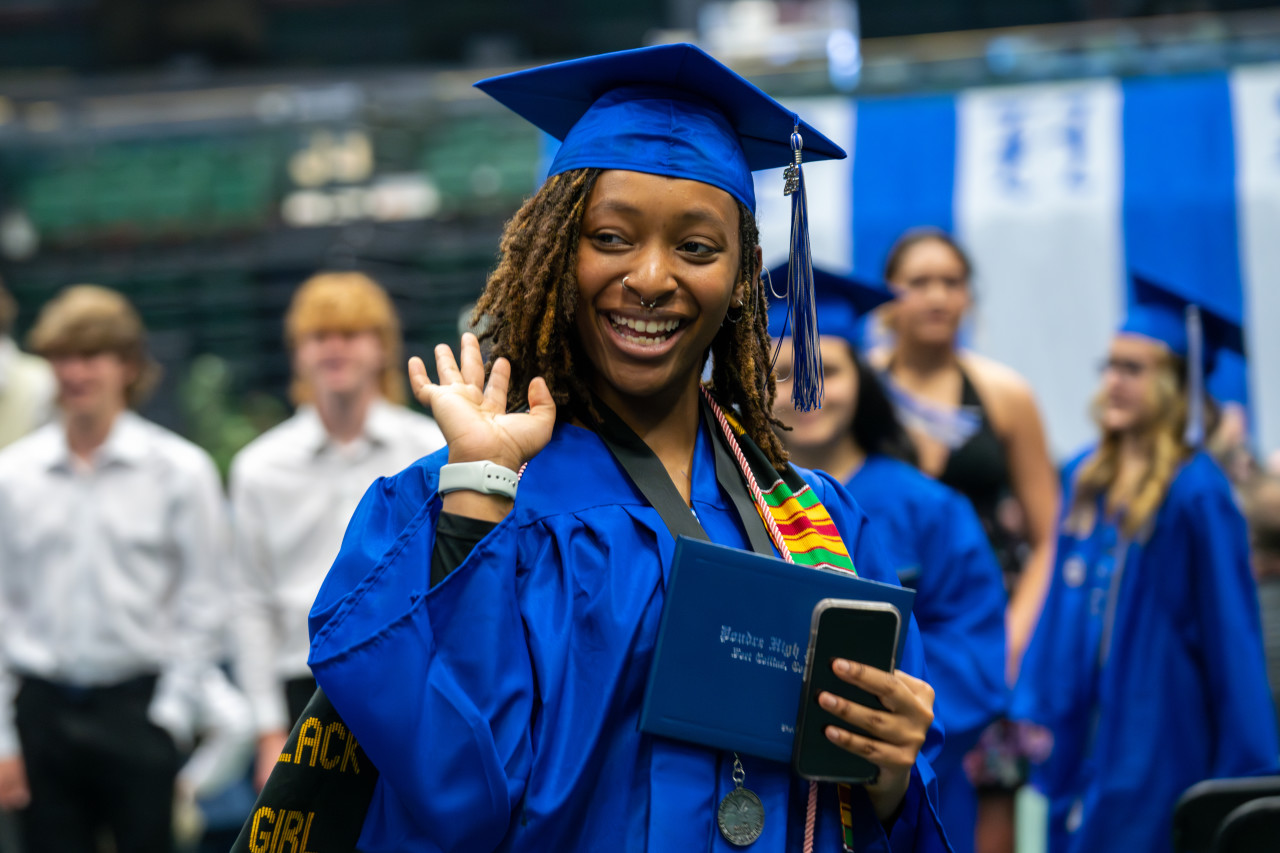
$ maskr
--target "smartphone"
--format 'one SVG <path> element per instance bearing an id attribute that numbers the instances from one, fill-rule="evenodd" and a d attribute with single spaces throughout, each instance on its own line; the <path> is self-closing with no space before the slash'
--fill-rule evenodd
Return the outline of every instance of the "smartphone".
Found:
<path id="1" fill-rule="evenodd" d="M 859 662 L 888 672 L 893 672 L 901 615 L 894 605 L 881 602 L 835 599 L 823 599 L 813 609 L 810 640 L 807 653 L 802 694 L 793 744 L 793 767 L 801 777 L 812 780 L 865 784 L 875 782 L 879 769 L 866 759 L 848 752 L 830 741 L 825 734 L 827 725 L 836 725 L 861 734 L 865 734 L 819 706 L 817 696 L 823 692 L 829 692 L 860 704 L 878 709 L 884 708 L 875 696 L 840 679 L 832 669 L 833 661 L 838 658 Z"/>

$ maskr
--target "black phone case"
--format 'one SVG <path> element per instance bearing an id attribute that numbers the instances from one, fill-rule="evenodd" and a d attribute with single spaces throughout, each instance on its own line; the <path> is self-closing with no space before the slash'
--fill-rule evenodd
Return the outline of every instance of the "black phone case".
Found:
<path id="1" fill-rule="evenodd" d="M 863 734 L 821 707 L 816 698 L 824 691 L 876 709 L 884 708 L 875 696 L 838 678 L 830 666 L 835 658 L 843 658 L 892 672 L 895 666 L 895 653 L 901 620 L 899 611 L 891 605 L 878 602 L 825 599 L 815 606 L 811 626 L 811 635 L 806 661 L 804 683 L 793 745 L 793 767 L 801 777 L 812 780 L 865 784 L 875 782 L 879 769 L 864 758 L 848 752 L 826 738 L 825 727 L 835 725 Z"/>

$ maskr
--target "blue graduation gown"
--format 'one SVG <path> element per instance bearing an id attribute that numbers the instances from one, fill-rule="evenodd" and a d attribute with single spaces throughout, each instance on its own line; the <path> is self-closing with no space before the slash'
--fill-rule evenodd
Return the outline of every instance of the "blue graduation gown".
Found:
<path id="1" fill-rule="evenodd" d="M 1049 798 L 1050 852 L 1120 850 L 1130 853 L 1171 850 L 1171 812 L 1184 789 L 1203 779 L 1275 772 L 1280 751 L 1264 665 L 1256 589 L 1250 571 L 1246 528 L 1224 475 L 1208 455 L 1198 451 L 1178 472 L 1145 540 L 1127 542 L 1115 523 L 1101 517 L 1091 532 L 1078 536 L 1061 530 L 1051 584 L 1040 620 L 1023 662 L 1013 708 L 1015 715 L 1045 725 L 1055 738 L 1049 760 L 1033 770 L 1032 780 Z M 1071 507 L 1074 476 L 1082 457 L 1067 467 L 1065 508 Z"/>
<path id="2" fill-rule="evenodd" d="M 1001 573 L 978 517 L 965 497 L 904 463 L 880 454 L 871 454 L 845 487 L 871 519 L 871 528 L 887 549 L 902 584 L 918 590 L 913 610 L 922 636 L 931 682 L 936 692 L 935 713 L 943 724 L 947 737 L 940 755 L 932 762 L 938 779 L 941 817 L 956 853 L 974 850 L 977 795 L 963 768 L 962 758 L 977 742 L 983 729 L 1006 710 L 1008 695 L 1005 682 L 1005 595 Z"/>
<path id="3" fill-rule="evenodd" d="M 429 588 L 429 569 L 440 502 L 436 492 L 444 450 L 371 487 L 350 523 L 343 546 L 313 608 L 311 665 L 317 679 L 381 773 L 361 837 L 361 851 L 732 851 L 715 826 L 716 807 L 733 786 L 731 754 L 641 734 L 638 720 L 675 542 L 594 432 L 561 424 L 547 447 L 527 466 L 512 511 L 445 580 Z M 854 790 L 859 851 L 940 851 L 948 848 L 933 803 L 937 786 L 925 755 L 937 753 L 942 733 L 934 724 L 901 811 L 887 839 L 862 789 Z M 788 766 L 743 756 L 747 784 L 765 805 L 764 835 L 749 848 L 757 853 L 801 850 L 806 784 Z M 749 543 L 730 501 L 717 484 L 711 439 L 704 427 L 698 438 L 692 480 L 693 508 L 712 541 L 746 549 Z M 843 535 L 862 576 L 892 580 L 892 568 L 865 531 L 866 518 L 838 484 L 821 474 L 804 473 Z M 833 785 L 820 789 L 817 850 L 840 850 L 839 804 Z M 901 668 L 924 673 L 920 636 L 912 623 Z"/>

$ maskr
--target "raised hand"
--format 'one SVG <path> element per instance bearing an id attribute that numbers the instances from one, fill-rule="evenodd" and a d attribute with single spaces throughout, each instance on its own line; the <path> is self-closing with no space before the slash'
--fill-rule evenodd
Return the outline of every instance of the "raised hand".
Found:
<path id="1" fill-rule="evenodd" d="M 555 421 L 556 407 L 545 381 L 540 377 L 533 378 L 528 389 L 529 412 L 507 413 L 510 366 L 505 358 L 496 359 L 486 386 L 479 341 L 472 333 L 462 335 L 460 348 L 461 366 L 456 362 L 450 346 L 441 343 L 434 349 L 439 384 L 431 383 L 421 358 L 415 357 L 409 360 L 410 385 L 416 398 L 430 408 L 448 443 L 450 463 L 489 460 L 516 471 L 536 455 L 550 440 Z"/>

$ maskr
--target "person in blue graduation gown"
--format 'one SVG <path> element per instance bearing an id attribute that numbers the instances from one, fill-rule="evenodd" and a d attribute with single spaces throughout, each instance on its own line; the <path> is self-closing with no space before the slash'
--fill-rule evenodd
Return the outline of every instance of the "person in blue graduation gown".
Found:
<path id="1" fill-rule="evenodd" d="M 1135 278 L 1135 304 L 1112 343 L 1094 410 L 1101 432 L 1098 443 L 1068 464 L 1064 472 L 1066 495 L 1051 586 L 1015 690 L 1013 714 L 1049 728 L 1053 751 L 1031 778 L 1049 800 L 1049 851 L 1169 851 L 1174 804 L 1185 789 L 1200 780 L 1275 772 L 1280 751 L 1264 666 L 1256 589 L 1251 575 L 1246 527 L 1223 473 L 1199 446 L 1205 432 L 1203 378 L 1217 349 L 1240 348 L 1239 319 L 1178 283 Z"/>
<path id="2" fill-rule="evenodd" d="M 483 81 L 480 87 L 563 141 L 548 180 L 507 225 L 499 262 L 476 309 L 488 319 L 492 361 L 487 371 L 475 336 L 464 335 L 457 363 L 447 345 L 436 348 L 437 385 L 419 360 L 410 361 L 411 384 L 446 434 L 448 448 L 373 486 L 361 503 L 311 614 L 311 666 L 320 685 L 380 772 L 358 845 L 361 850 L 733 851 L 716 827 L 717 804 L 733 789 L 733 754 L 641 734 L 637 725 L 675 543 L 668 526 L 601 436 L 601 411 L 611 411 L 634 434 L 648 470 L 684 500 L 713 542 L 750 549 L 747 527 L 760 519 L 739 515 L 716 468 L 714 428 L 698 377 L 711 354 L 710 395 L 734 406 L 749 447 L 781 466 L 785 455 L 769 427 L 772 395 L 751 170 L 789 163 L 793 130 L 802 136 L 806 159 L 843 156 L 837 146 L 692 45 L 676 45 L 577 60 Z M 900 672 L 836 668 L 837 675 L 879 694 L 888 710 L 878 713 L 842 702 L 832 712 L 869 736 L 830 726 L 828 738 L 880 766 L 878 782 L 852 790 L 852 843 L 857 850 L 945 851 L 929 757 L 941 743 L 917 629 L 911 624 Z M 763 833 L 748 849 L 802 851 L 808 786 L 786 766 L 742 757 L 746 785 L 764 805 Z M 861 576 L 892 581 L 893 567 L 866 529 L 866 518 L 840 485 L 822 474 L 799 473 L 828 510 Z M 834 786 L 819 786 L 815 850 L 841 850 L 841 822 Z"/>
<path id="3" fill-rule="evenodd" d="M 788 379 L 781 379 L 775 411 L 788 430 L 779 434 L 796 464 L 826 471 L 843 484 L 870 518 L 871 528 L 889 552 L 900 582 L 917 590 L 914 612 L 922 635 L 931 682 L 937 693 L 935 711 L 947 734 L 942 752 L 932 763 L 938 778 L 941 814 L 948 837 L 957 853 L 974 850 L 977 793 L 965 772 L 961 759 L 976 743 L 983 729 L 1006 710 L 1004 613 L 1006 600 L 998 565 L 972 505 L 963 496 L 913 468 L 914 450 L 875 374 L 866 365 L 859 353 L 862 325 L 868 313 L 893 297 L 884 286 L 814 269 L 815 290 L 824 372 L 824 400 L 821 410 L 799 413 L 786 399 Z M 770 334 L 782 337 L 786 326 L 785 305 L 770 309 Z M 792 361 L 784 348 L 774 368 L 779 377 L 790 377 Z M 785 267 L 770 274 L 775 281 L 785 275 Z"/>

